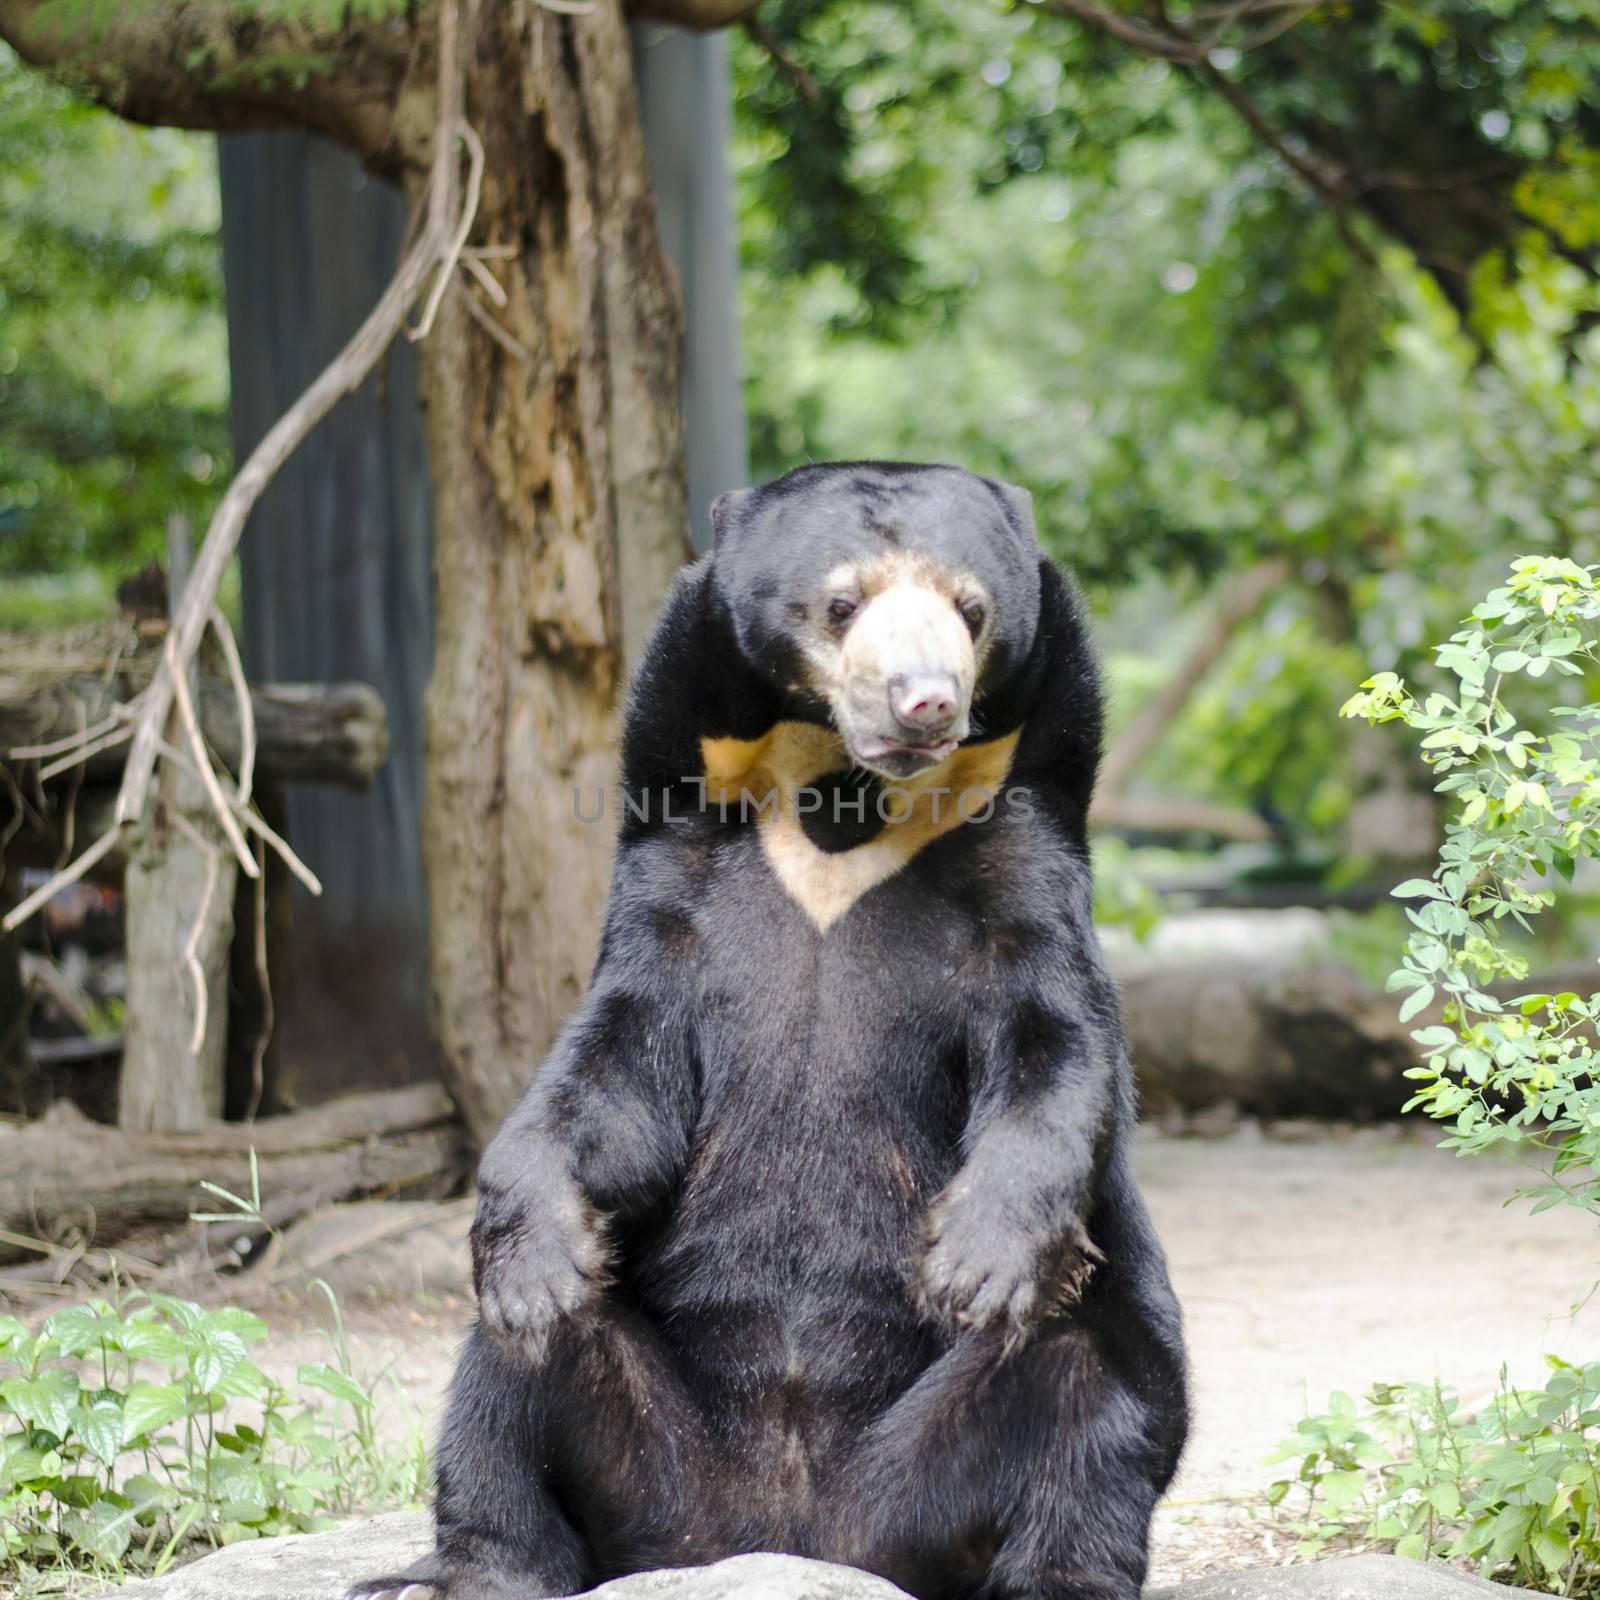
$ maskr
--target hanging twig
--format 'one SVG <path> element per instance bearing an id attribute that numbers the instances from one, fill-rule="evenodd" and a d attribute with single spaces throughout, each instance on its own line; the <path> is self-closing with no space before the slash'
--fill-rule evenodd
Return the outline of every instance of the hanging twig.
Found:
<path id="1" fill-rule="evenodd" d="M 275 1027 L 275 1009 L 267 951 L 267 907 L 268 883 L 263 842 L 257 839 L 256 857 L 259 870 L 254 894 L 253 939 L 256 976 L 260 987 L 262 1018 L 251 1052 L 250 1097 L 243 1119 L 246 1123 L 253 1122 L 259 1110 L 264 1090 L 264 1061 Z"/>
<path id="2" fill-rule="evenodd" d="M 470 318 L 493 340 L 520 362 L 526 363 L 532 360 L 530 352 L 483 307 L 469 285 L 469 292 L 462 303 Z"/>
<path id="3" fill-rule="evenodd" d="M 45 759 L 81 748 L 85 743 L 97 739 L 108 731 L 119 727 L 119 718 L 113 712 L 92 725 L 80 729 L 72 734 L 44 744 L 12 747 L 7 752 L 9 757 L 19 760 Z"/>
<path id="4" fill-rule="evenodd" d="M 0 932 L 12 932 L 65 888 L 76 882 L 109 853 L 119 841 L 120 830 L 111 827 L 103 833 L 79 856 L 23 900 L 0 923 Z"/>
<path id="5" fill-rule="evenodd" d="M 207 872 L 202 897 L 183 950 L 182 957 L 194 994 L 194 1019 L 189 1050 L 191 1057 L 197 1057 L 204 1042 L 208 1015 L 208 988 L 198 952 L 220 877 L 221 851 L 207 840 L 180 811 L 174 810 L 171 818 L 193 847 L 206 856 Z"/>
<path id="6" fill-rule="evenodd" d="M 132 737 L 132 727 L 125 725 L 85 745 L 80 744 L 77 749 L 40 769 L 38 776 L 41 781 L 46 781 L 73 767 L 81 767 L 98 754 L 122 743 Z"/>
<path id="7" fill-rule="evenodd" d="M 323 889 L 319 878 L 305 864 L 281 836 L 266 823 L 252 803 L 246 805 L 230 799 L 232 810 L 246 829 L 256 833 L 273 849 L 313 895 L 320 895 Z M 199 777 L 187 755 L 163 739 L 158 746 L 160 755 L 180 770 Z"/>
<path id="8" fill-rule="evenodd" d="M 236 798 L 240 805 L 247 803 L 252 792 L 257 743 L 257 732 L 248 683 L 234 634 L 222 612 L 213 605 L 210 616 L 211 626 L 219 641 L 235 694 L 241 741 L 236 786 Z"/>
<path id="9" fill-rule="evenodd" d="M 460 136 L 467 146 L 469 155 L 469 175 L 459 223 L 443 252 L 434 285 L 426 302 L 423 314 L 416 327 L 407 330 L 407 337 L 414 342 L 422 340 L 431 329 L 440 303 L 451 281 L 475 217 L 480 193 L 485 157 L 482 142 L 468 124 L 461 122 Z"/>
<path id="10" fill-rule="evenodd" d="M 505 290 L 484 265 L 481 257 L 464 253 L 461 259 L 461 264 L 475 279 L 497 308 L 504 309 L 508 303 L 508 297 Z"/>
<path id="11" fill-rule="evenodd" d="M 229 804 L 222 791 L 203 739 L 191 699 L 187 674 L 178 664 L 175 655 L 173 633 L 166 635 L 164 652 L 167 666 L 172 678 L 177 711 L 192 753 L 194 769 L 218 817 L 226 837 L 247 877 L 255 875 L 254 863 Z"/>

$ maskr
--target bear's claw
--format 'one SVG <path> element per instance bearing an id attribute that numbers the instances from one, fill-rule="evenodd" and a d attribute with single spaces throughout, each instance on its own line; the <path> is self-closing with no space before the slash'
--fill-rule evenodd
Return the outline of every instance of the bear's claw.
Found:
<path id="1" fill-rule="evenodd" d="M 1064 1309 L 1079 1300 L 1095 1270 L 1106 1259 L 1077 1220 L 1054 1239 L 1042 1239 L 1036 1232 L 973 1201 L 973 1190 L 948 1191 L 930 1209 L 925 1249 L 914 1290 L 923 1313 L 952 1327 L 985 1328 L 1004 1324 L 1017 1333 L 1053 1310 Z"/>

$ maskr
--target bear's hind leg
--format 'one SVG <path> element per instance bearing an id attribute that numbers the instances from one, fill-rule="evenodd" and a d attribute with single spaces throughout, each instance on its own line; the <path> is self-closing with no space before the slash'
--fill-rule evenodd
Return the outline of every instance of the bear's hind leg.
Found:
<path id="1" fill-rule="evenodd" d="M 402 1574 L 369 1580 L 350 1591 L 350 1600 L 529 1600 L 573 1594 L 611 1577 L 648 1567 L 688 1564 L 726 1553 L 714 1528 L 722 1495 L 713 1486 L 705 1425 L 656 1329 L 641 1315 L 609 1296 L 557 1326 L 546 1354 L 537 1363 L 507 1351 L 479 1329 L 468 1342 L 452 1385 L 439 1452 L 435 1549 Z"/>
<path id="2" fill-rule="evenodd" d="M 1162 1472 L 1152 1411 L 1101 1353 L 1096 1336 L 1081 1326 L 1062 1324 L 1040 1328 L 1022 1349 L 1008 1353 L 1001 1332 L 966 1333 L 870 1428 L 842 1480 L 839 1501 L 848 1531 L 837 1557 L 876 1571 L 925 1600 L 1137 1600 L 1147 1571 L 1149 1529 Z"/>
<path id="3" fill-rule="evenodd" d="M 350 1589 L 350 1600 L 529 1600 L 536 1596 L 563 1596 L 581 1591 L 590 1581 L 589 1554 L 547 1485 L 541 1461 L 549 1407 L 541 1391 L 547 1376 L 504 1352 L 479 1330 L 470 1336 L 451 1386 L 437 1462 L 436 1548 L 402 1573 L 375 1577 Z"/>

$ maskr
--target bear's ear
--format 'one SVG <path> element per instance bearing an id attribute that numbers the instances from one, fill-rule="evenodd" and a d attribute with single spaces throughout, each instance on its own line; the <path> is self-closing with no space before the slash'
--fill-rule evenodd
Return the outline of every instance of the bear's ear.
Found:
<path id="1" fill-rule="evenodd" d="M 1018 532 L 1030 542 L 1036 542 L 1037 536 L 1033 513 L 1033 497 L 1028 489 L 1000 480 L 992 480 L 1006 506 L 1009 518 Z"/>
<path id="2" fill-rule="evenodd" d="M 710 509 L 713 532 L 713 549 L 721 547 L 733 534 L 741 524 L 745 515 L 754 499 L 756 491 L 750 487 L 725 491 L 714 500 Z"/>

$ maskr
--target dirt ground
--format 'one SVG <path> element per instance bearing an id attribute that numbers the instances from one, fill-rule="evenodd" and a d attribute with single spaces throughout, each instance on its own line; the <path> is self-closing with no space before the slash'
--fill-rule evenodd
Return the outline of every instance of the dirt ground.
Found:
<path id="1" fill-rule="evenodd" d="M 1442 1377 L 1470 1400 L 1487 1395 L 1503 1362 L 1514 1380 L 1539 1380 L 1543 1353 L 1593 1357 L 1600 1348 L 1600 1301 L 1570 1315 L 1597 1277 L 1596 1231 L 1580 1212 L 1560 1209 L 1529 1220 L 1525 1206 L 1503 1204 L 1524 1175 L 1513 1164 L 1481 1158 L 1463 1161 L 1433 1147 L 1431 1132 L 1286 1130 L 1267 1136 L 1249 1121 L 1218 1138 L 1141 1134 L 1135 1163 L 1166 1244 L 1187 1319 L 1194 1378 L 1194 1431 L 1181 1473 L 1158 1517 L 1152 1583 L 1174 1583 L 1213 1571 L 1285 1561 L 1294 1541 L 1264 1517 L 1260 1492 L 1277 1473 L 1262 1460 L 1308 1408 L 1322 1410 L 1331 1389 L 1360 1394 L 1373 1382 Z M 390 1372 L 388 1429 L 431 1428 L 470 1306 L 463 1292 L 446 1289 L 391 1306 L 352 1301 L 348 1314 L 360 1366 Z M 321 1337 L 285 1304 L 272 1315 L 281 1328 L 264 1362 L 288 1378 L 296 1361 L 322 1358 Z"/>

